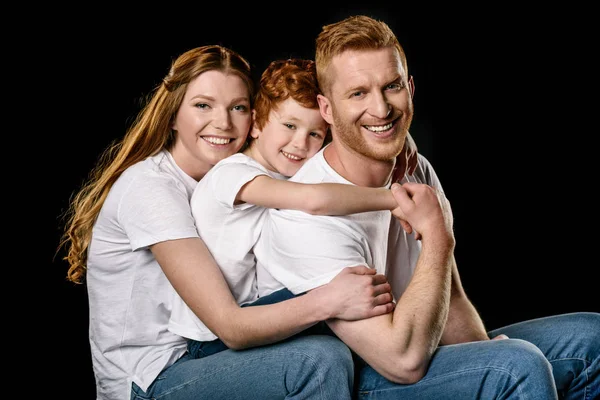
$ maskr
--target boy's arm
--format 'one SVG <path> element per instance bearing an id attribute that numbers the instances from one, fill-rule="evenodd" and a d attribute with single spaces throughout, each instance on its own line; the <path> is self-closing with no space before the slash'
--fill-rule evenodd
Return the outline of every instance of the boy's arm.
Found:
<path id="1" fill-rule="evenodd" d="M 247 203 L 268 208 L 299 210 L 314 215 L 344 215 L 363 212 L 385 210 L 392 210 L 397 207 L 397 203 L 389 189 L 381 188 L 371 188 L 339 183 L 328 183 L 310 184 L 294 182 L 272 178 L 266 175 L 260 175 L 247 183 L 241 188 L 236 197 L 236 203 Z"/>

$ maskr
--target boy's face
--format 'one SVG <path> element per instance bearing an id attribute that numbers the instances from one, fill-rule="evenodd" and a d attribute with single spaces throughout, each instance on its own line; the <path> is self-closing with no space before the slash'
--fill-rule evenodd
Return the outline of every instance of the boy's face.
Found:
<path id="1" fill-rule="evenodd" d="M 270 111 L 268 120 L 262 130 L 254 127 L 251 134 L 254 139 L 250 150 L 251 156 L 268 169 L 288 177 L 294 175 L 307 159 L 315 155 L 321 148 L 327 132 L 328 125 L 322 117 L 318 109 L 305 108 L 291 98 L 289 98 Z"/>

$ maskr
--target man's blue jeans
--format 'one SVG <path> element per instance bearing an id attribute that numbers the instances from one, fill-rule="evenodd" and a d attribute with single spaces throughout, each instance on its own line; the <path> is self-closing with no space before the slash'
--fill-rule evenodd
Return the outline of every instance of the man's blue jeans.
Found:
<path id="1" fill-rule="evenodd" d="M 526 321 L 494 330 L 488 333 L 491 338 L 504 333 L 511 339 L 467 343 L 439 347 L 431 361 L 427 374 L 417 384 L 401 385 L 390 382 L 367 365 L 360 366 L 357 399 L 523 399 L 600 399 L 600 313 L 571 313 Z"/>

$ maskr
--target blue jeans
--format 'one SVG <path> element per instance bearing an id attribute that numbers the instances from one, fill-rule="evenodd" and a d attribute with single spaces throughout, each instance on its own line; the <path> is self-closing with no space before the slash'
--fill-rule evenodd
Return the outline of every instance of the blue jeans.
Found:
<path id="1" fill-rule="evenodd" d="M 208 356 L 224 350 L 229 349 L 219 338 L 212 341 L 202 341 L 189 340 L 187 349 L 189 354 L 194 358 L 200 358 Z M 266 296 L 262 297 L 251 303 L 243 305 L 242 307 L 259 305 L 272 304 L 293 298 L 293 297 L 297 296 L 285 288 L 272 293 Z M 336 336 L 323 321 L 305 330 L 296 336 L 315 335 L 327 335 Z"/>
<path id="2" fill-rule="evenodd" d="M 531 320 L 507 326 L 489 332 L 490 337 L 505 333 L 510 339 L 459 344 L 439 347 L 431 361 L 427 374 L 417 383 L 410 385 L 401 385 L 390 382 L 364 363 L 358 366 L 358 399 L 515 399 L 523 400 L 568 399 L 600 399 L 600 313 L 573 313 Z"/>
<path id="3" fill-rule="evenodd" d="M 213 400 L 284 399 L 294 400 L 307 399 L 315 400 L 350 399 L 353 385 L 353 364 L 351 352 L 339 339 L 329 336 L 314 335 L 298 337 L 270 345 L 239 351 L 227 350 L 202 358 L 194 358 L 188 353 L 161 373 L 145 393 L 133 383 L 132 400 L 146 400 L 150 399 L 173 400 L 209 399 Z"/>

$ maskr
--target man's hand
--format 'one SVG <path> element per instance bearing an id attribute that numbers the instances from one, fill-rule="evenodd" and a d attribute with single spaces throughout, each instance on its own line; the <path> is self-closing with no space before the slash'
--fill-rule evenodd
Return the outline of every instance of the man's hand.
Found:
<path id="1" fill-rule="evenodd" d="M 346 320 L 357 320 L 385 314 L 392 311 L 395 306 L 391 292 L 391 287 L 385 275 L 377 274 L 376 270 L 363 266 L 354 266 L 345 268 L 328 283 L 313 290 L 327 291 L 327 306 L 332 307 L 331 317 Z"/>
<path id="2" fill-rule="evenodd" d="M 405 224 L 409 224 L 412 229 L 416 230 L 419 239 L 424 233 L 430 231 L 434 234 L 442 233 L 439 230 L 441 227 L 445 234 L 453 238 L 453 214 L 448 200 L 442 192 L 428 185 L 409 182 L 402 185 L 395 183 L 391 186 L 392 193 L 399 206 L 392 211 L 393 215 L 399 219 L 404 229 L 409 233 Z"/>
<path id="3" fill-rule="evenodd" d="M 398 156 L 397 156 L 392 178 L 392 182 L 400 182 L 404 178 L 405 174 L 412 175 L 415 171 L 418 164 L 418 149 L 410 133 L 408 133 L 402 150 Z"/>

